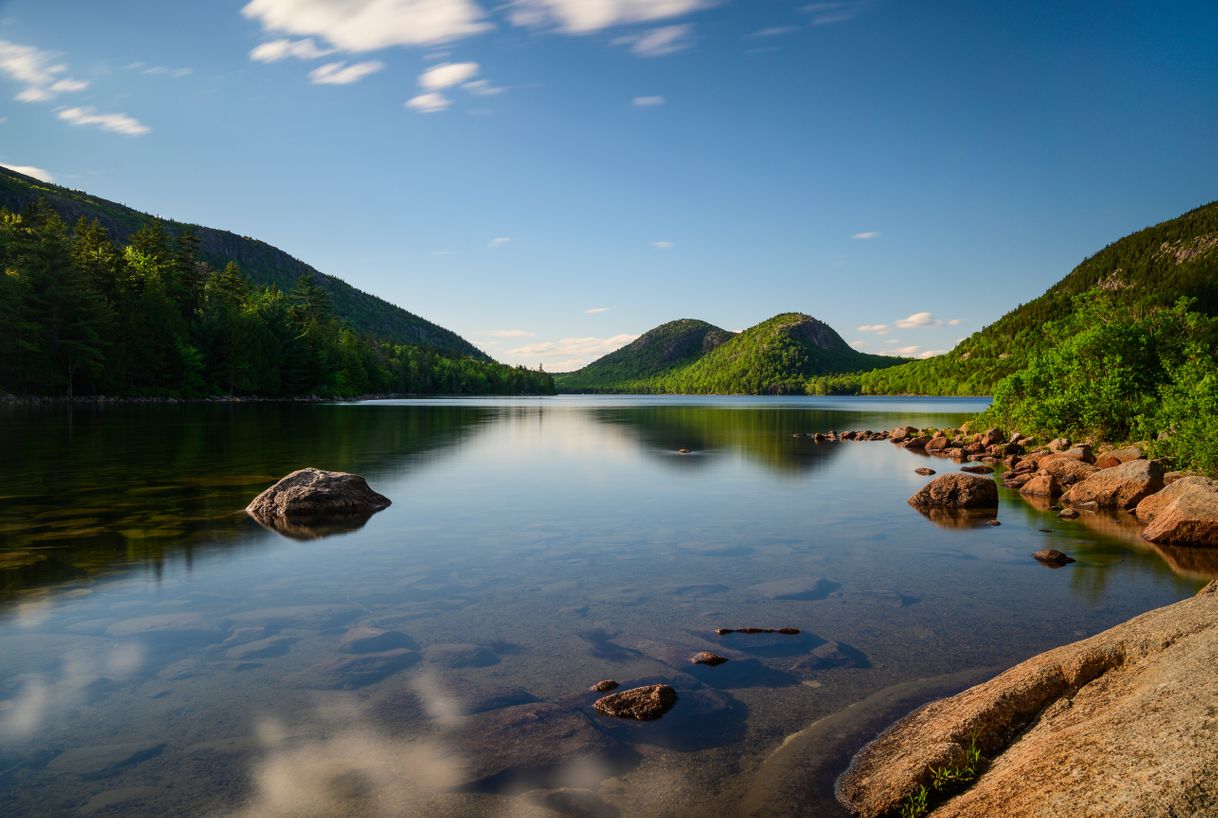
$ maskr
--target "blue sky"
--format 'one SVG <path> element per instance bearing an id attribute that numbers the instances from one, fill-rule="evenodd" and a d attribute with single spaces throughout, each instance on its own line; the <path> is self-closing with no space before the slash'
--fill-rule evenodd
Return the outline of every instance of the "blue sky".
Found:
<path id="1" fill-rule="evenodd" d="M 557 370 L 580 366 L 667 319 L 695 317 L 738 330 L 785 311 L 804 311 L 826 321 L 862 350 L 922 355 L 942 350 L 1050 286 L 1086 256 L 1123 234 L 1218 198 L 1218 4 L 1206 2 L 977 2 L 721 0 L 235 0 L 228 2 L 0 0 L 0 161 L 150 212 L 259 237 L 328 272 L 463 334 L 500 360 Z"/>

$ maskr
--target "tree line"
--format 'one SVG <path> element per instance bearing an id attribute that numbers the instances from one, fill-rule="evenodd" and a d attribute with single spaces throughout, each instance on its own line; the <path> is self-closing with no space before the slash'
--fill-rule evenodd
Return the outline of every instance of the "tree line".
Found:
<path id="1" fill-rule="evenodd" d="M 433 349 L 387 341 L 354 332 L 335 312 L 329 295 L 312 274 L 301 275 L 291 290 L 255 286 L 233 261 L 216 270 L 198 256 L 198 240 L 188 227 L 174 234 L 157 221 L 140 228 L 123 243 L 116 243 L 101 222 L 83 217 L 70 228 L 50 205 L 37 201 L 19 214 L 0 209 L 0 375 L 0 391 L 21 395 L 97 395 L 182 398 L 229 395 L 275 398 L 308 395 L 347 397 L 365 394 L 552 394 L 554 382 L 548 373 L 440 353 Z"/>

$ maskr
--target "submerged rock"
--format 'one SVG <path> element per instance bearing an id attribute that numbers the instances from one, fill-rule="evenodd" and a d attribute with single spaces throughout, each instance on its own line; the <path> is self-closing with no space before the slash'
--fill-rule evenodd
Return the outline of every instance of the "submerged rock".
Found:
<path id="1" fill-rule="evenodd" d="M 777 600 L 794 600 L 811 601 L 825 598 L 840 588 L 840 583 L 821 577 L 805 576 L 803 577 L 793 577 L 762 583 L 752 586 L 753 590 L 770 599 Z"/>
<path id="2" fill-rule="evenodd" d="M 993 480 L 963 473 L 953 473 L 939 476 L 924 486 L 908 500 L 909 504 L 921 509 L 932 508 L 992 508 L 998 505 L 997 486 Z"/>
<path id="3" fill-rule="evenodd" d="M 1218 790 L 1213 785 L 1218 733 L 1214 728 L 1214 705 L 1218 692 L 1218 582 L 1213 582 L 1193 598 L 1146 613 L 1090 638 L 1037 655 L 985 683 L 922 707 L 890 727 L 858 754 L 837 785 L 837 798 L 849 811 L 866 818 L 895 814 L 904 800 L 926 782 L 929 768 L 957 763 L 971 742 L 992 762 L 973 786 L 935 808 L 937 818 L 1114 815 L 1218 815 Z"/>
<path id="4" fill-rule="evenodd" d="M 695 664 L 705 665 L 713 667 L 720 665 L 729 661 L 727 658 L 708 651 L 704 651 L 694 654 L 689 660 Z"/>
<path id="5" fill-rule="evenodd" d="M 1076 561 L 1064 553 L 1055 549 L 1043 549 L 1035 552 L 1031 555 L 1037 560 L 1047 565 L 1059 567 Z"/>
<path id="6" fill-rule="evenodd" d="M 655 684 L 614 693 L 597 700 L 594 704 L 595 709 L 603 714 L 619 718 L 642 720 L 653 720 L 658 719 L 675 705 L 678 699 L 677 693 L 670 685 Z"/>
<path id="7" fill-rule="evenodd" d="M 597 682 L 590 687 L 591 692 L 607 692 L 615 689 L 620 686 L 616 680 L 606 679 Z"/>
<path id="8" fill-rule="evenodd" d="M 331 518 L 365 518 L 389 506 L 391 501 L 371 489 L 363 477 L 343 472 L 335 472 L 312 468 L 304 468 L 291 473 L 257 496 L 246 508 L 247 513 L 264 525 L 274 527 L 285 522 L 306 524 Z"/>

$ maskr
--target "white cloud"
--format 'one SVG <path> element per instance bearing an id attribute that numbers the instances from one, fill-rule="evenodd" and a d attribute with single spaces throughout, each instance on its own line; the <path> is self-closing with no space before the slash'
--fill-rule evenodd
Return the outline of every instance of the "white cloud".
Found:
<path id="1" fill-rule="evenodd" d="M 585 314 L 589 314 L 589 315 L 602 313 L 606 312 L 611 308 L 605 307 L 593 307 L 584 310 Z"/>
<path id="2" fill-rule="evenodd" d="M 423 113 L 431 113 L 445 110 L 452 105 L 450 100 L 442 94 L 435 92 L 430 92 L 415 96 L 403 104 L 408 108 L 413 109 Z"/>
<path id="3" fill-rule="evenodd" d="M 78 92 L 88 88 L 89 82 L 64 76 L 68 69 L 66 65 L 58 63 L 55 55 L 32 46 L 23 45 L 0 39 L 0 73 L 24 86 L 14 99 L 24 102 L 41 102 L 50 100 L 60 94 Z"/>
<path id="4" fill-rule="evenodd" d="M 508 89 L 503 86 L 495 86 L 485 79 L 479 79 L 463 83 L 461 87 L 465 90 L 477 96 L 491 96 L 501 94 Z"/>
<path id="5" fill-rule="evenodd" d="M 144 63 L 140 62 L 132 62 L 125 67 L 129 70 L 135 70 L 144 75 L 151 76 L 166 76 L 175 79 L 181 78 L 189 75 L 193 73 L 193 69 L 187 67 L 177 68 L 172 68 L 164 66 L 148 66 Z"/>
<path id="6" fill-rule="evenodd" d="M 856 348 L 863 348 L 867 346 L 869 342 L 863 339 L 849 341 L 849 345 Z"/>
<path id="7" fill-rule="evenodd" d="M 507 350 L 504 354 L 529 361 L 542 360 L 550 371 L 561 371 L 579 368 L 589 362 L 618 349 L 636 339 L 639 335 L 629 334 L 622 334 L 606 338 L 591 337 L 565 338 L 558 341 L 548 341 L 531 344 Z"/>
<path id="8" fill-rule="evenodd" d="M 481 335 L 502 338 L 515 338 L 534 337 L 536 333 L 524 330 L 516 329 L 511 329 L 507 330 L 494 330 L 481 332 Z"/>
<path id="9" fill-rule="evenodd" d="M 489 28 L 483 9 L 473 0 L 251 0 L 240 11 L 247 18 L 259 22 L 265 31 L 297 36 L 316 36 L 342 51 L 365 52 L 395 46 L 431 45 L 477 34 Z"/>
<path id="10" fill-rule="evenodd" d="M 947 326 L 957 326 L 962 323 L 962 319 L 954 318 L 955 319 L 950 319 L 945 322 Z"/>
<path id="11" fill-rule="evenodd" d="M 15 172 L 31 177 L 43 182 L 50 183 L 54 183 L 55 179 L 49 171 L 35 166 L 26 166 L 6 164 L 0 163 L 0 167 L 3 167 Z"/>
<path id="12" fill-rule="evenodd" d="M 861 0 L 841 0 L 837 2 L 818 2 L 803 6 L 800 11 L 810 14 L 810 23 L 814 26 L 828 25 L 845 22 L 853 18 L 861 11 L 862 5 Z"/>
<path id="13" fill-rule="evenodd" d="M 693 45 L 692 26 L 688 24 L 679 24 L 652 29 L 647 31 L 616 38 L 611 42 L 615 45 L 628 46 L 635 55 L 645 57 L 657 57 L 672 54 L 689 48 Z"/>
<path id="14" fill-rule="evenodd" d="M 569 33 L 587 33 L 623 24 L 642 23 L 679 16 L 710 5 L 710 0 L 519 0 L 511 5 L 510 18 L 515 26 L 538 26 L 553 25 Z"/>
<path id="15" fill-rule="evenodd" d="M 871 240 L 879 237 L 880 233 L 875 231 L 862 231 L 864 232 L 859 232 L 852 235 L 852 239 L 859 240 Z"/>
<path id="16" fill-rule="evenodd" d="M 947 325 L 954 326 L 961 323 L 961 319 L 944 320 L 935 318 L 930 312 L 917 312 L 905 318 L 895 321 L 896 326 L 904 329 Z"/>
<path id="17" fill-rule="evenodd" d="M 663 105 L 666 101 L 663 96 L 637 96 L 633 98 L 633 105 L 637 107 L 653 107 Z"/>
<path id="18" fill-rule="evenodd" d="M 123 113 L 105 114 L 98 114 L 93 107 L 73 107 L 59 110 L 58 118 L 65 121 L 74 126 L 83 126 L 94 125 L 106 131 L 132 136 L 137 136 L 149 133 L 151 129 L 134 118 Z"/>
<path id="19" fill-rule="evenodd" d="M 479 64 L 475 62 L 450 63 L 446 62 L 428 68 L 418 78 L 418 85 L 425 90 L 436 91 L 451 87 L 469 81 L 479 72 Z"/>
<path id="20" fill-rule="evenodd" d="M 784 35 L 799 30 L 794 26 L 774 26 L 765 28 L 752 32 L 749 36 L 755 38 L 766 38 Z"/>
<path id="21" fill-rule="evenodd" d="M 885 324 L 864 324 L 857 327 L 857 331 L 861 332 L 874 333 L 878 335 L 883 335 L 889 333 L 889 327 Z"/>
<path id="22" fill-rule="evenodd" d="M 897 355 L 909 357 L 908 356 L 916 355 L 921 348 L 919 345 L 909 345 L 891 350 L 891 352 Z"/>
<path id="23" fill-rule="evenodd" d="M 657 249 L 664 250 L 670 249 L 674 246 L 673 242 L 666 240 L 660 240 L 651 242 L 651 246 Z"/>
<path id="24" fill-rule="evenodd" d="M 311 37 L 298 40 L 278 39 L 262 43 L 253 49 L 249 55 L 250 59 L 259 62 L 269 63 L 276 62 L 289 58 L 294 58 L 307 61 L 320 58 L 334 53 L 334 49 L 322 48 Z"/>
<path id="25" fill-rule="evenodd" d="M 506 245 L 512 241 L 512 237 L 496 237 L 489 242 L 488 246 L 492 248 L 497 248 Z"/>
<path id="26" fill-rule="evenodd" d="M 347 65 L 343 60 L 325 64 L 314 69 L 308 75 L 311 83 L 315 84 L 338 85 L 352 84 L 371 74 L 381 71 L 385 68 L 385 64 L 378 61 L 366 61 Z"/>

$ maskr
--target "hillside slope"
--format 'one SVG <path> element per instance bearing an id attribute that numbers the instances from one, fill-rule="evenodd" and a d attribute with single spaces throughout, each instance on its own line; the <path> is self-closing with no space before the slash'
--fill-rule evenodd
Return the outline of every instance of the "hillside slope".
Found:
<path id="1" fill-rule="evenodd" d="M 556 386 L 566 391 L 591 391 L 620 389 L 623 384 L 653 378 L 697 359 L 731 338 L 734 334 L 706 322 L 694 319 L 680 319 L 666 323 L 647 332 L 629 344 L 574 372 L 555 375 Z"/>
<path id="2" fill-rule="evenodd" d="M 1026 365 L 1031 356 L 1043 350 L 1046 342 L 1042 327 L 1045 322 L 1064 319 L 1074 312 L 1073 297 L 1097 287 L 1109 292 L 1116 307 L 1132 315 L 1152 307 L 1168 306 L 1183 296 L 1197 299 L 1194 309 L 1209 316 L 1218 315 L 1218 202 L 1214 202 L 1117 240 L 1083 262 L 1041 296 L 1018 307 L 966 339 L 944 355 L 883 370 L 839 377 L 819 378 L 809 385 L 810 391 L 834 393 L 968 395 L 990 394 L 999 380 Z"/>
<path id="3" fill-rule="evenodd" d="M 216 269 L 221 269 L 229 261 L 235 261 L 247 277 L 259 286 L 275 285 L 286 292 L 302 274 L 312 275 L 329 294 L 337 314 L 355 330 L 387 340 L 432 348 L 447 353 L 489 361 L 489 356 L 455 333 L 350 285 L 336 277 L 321 273 L 309 265 L 264 242 L 223 230 L 160 219 L 174 236 L 189 225 L 199 239 L 199 255 Z M 0 206 L 18 213 L 35 201 L 43 198 L 71 225 L 80 217 L 94 218 L 107 228 L 114 240 L 124 243 L 135 230 L 159 219 L 120 204 L 85 193 L 43 182 L 0 167 Z"/>
<path id="4" fill-rule="evenodd" d="M 601 379 L 594 391 L 693 394 L 802 394 L 808 377 L 899 364 L 903 359 L 863 354 L 853 349 L 827 324 L 802 313 L 786 313 L 774 317 L 714 345 L 704 353 L 650 375 L 616 381 Z M 655 362 L 641 361 L 637 350 L 609 362 L 612 369 L 645 371 Z M 572 391 L 586 371 L 605 372 L 602 359 L 556 383 L 561 390 Z M 683 322 L 674 322 L 651 331 L 664 337 L 670 335 L 669 327 Z"/>

